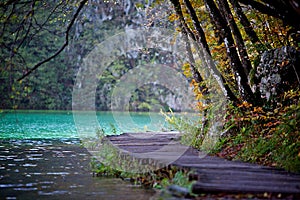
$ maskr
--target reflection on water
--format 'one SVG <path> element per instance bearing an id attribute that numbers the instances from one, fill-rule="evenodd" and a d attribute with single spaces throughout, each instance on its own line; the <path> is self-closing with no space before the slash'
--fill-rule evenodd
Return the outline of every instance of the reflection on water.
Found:
<path id="1" fill-rule="evenodd" d="M 1 199 L 93 199 L 149 199 L 154 195 L 154 191 L 150 190 L 145 190 L 123 181 L 121 179 L 92 177 L 89 167 L 90 155 L 84 148 L 80 147 L 79 140 L 42 140 L 0 140 L 0 189 Z"/>

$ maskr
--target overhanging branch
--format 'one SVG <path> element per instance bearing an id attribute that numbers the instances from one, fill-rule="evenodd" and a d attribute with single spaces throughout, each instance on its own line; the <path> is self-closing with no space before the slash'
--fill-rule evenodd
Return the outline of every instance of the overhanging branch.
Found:
<path id="1" fill-rule="evenodd" d="M 28 76 L 39 67 L 44 64 L 55 58 L 57 56 L 68 46 L 69 42 L 69 34 L 72 27 L 80 12 L 83 9 L 84 5 L 89 1 L 87 0 L 82 0 L 79 5 L 79 6 L 76 11 L 76 12 L 70 22 L 65 33 L 65 42 L 61 47 L 61 48 L 57 50 L 54 54 L 47 58 L 43 60 L 36 64 L 21 77 L 18 79 L 17 80 L 17 81 L 21 81 L 22 80 L 26 77 Z"/>

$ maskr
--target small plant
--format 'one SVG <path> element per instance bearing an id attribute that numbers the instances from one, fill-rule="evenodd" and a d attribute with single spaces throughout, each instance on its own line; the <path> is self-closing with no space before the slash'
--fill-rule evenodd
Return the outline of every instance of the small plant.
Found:
<path id="1" fill-rule="evenodd" d="M 202 126 L 200 122 L 199 121 L 199 117 L 190 118 L 182 116 L 178 116 L 171 109 L 169 113 L 162 112 L 161 110 L 161 114 L 165 117 L 165 119 L 172 128 L 170 129 L 174 129 L 182 133 L 181 142 L 186 145 L 192 146 L 199 149 L 202 144 L 204 136 L 201 134 Z"/>
<path id="2" fill-rule="evenodd" d="M 93 173 L 94 176 L 103 176 L 116 177 L 120 177 L 121 172 L 109 166 L 105 165 L 97 160 L 96 158 L 92 158 L 90 163 L 91 169 Z"/>
<path id="3" fill-rule="evenodd" d="M 116 134 L 117 134 L 117 130 L 116 126 L 112 123 L 110 123 L 110 125 L 111 133 Z"/>
<path id="4" fill-rule="evenodd" d="M 191 182 L 188 177 L 188 174 L 183 172 L 184 171 L 180 171 L 176 172 L 176 173 L 173 179 L 172 178 L 172 183 L 183 187 L 189 187 L 191 184 Z"/>
<path id="5" fill-rule="evenodd" d="M 105 133 L 104 129 L 100 128 L 96 130 L 96 136 L 98 139 L 102 139 L 105 135 Z"/>

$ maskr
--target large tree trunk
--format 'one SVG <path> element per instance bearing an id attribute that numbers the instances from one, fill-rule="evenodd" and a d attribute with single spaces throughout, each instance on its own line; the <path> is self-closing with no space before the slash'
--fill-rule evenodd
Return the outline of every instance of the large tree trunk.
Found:
<path id="1" fill-rule="evenodd" d="M 181 25 L 183 29 L 183 33 L 187 34 L 191 39 L 198 42 L 198 46 L 196 44 L 197 52 L 200 58 L 207 60 L 207 62 L 203 62 L 203 67 L 210 71 L 210 72 L 217 80 L 218 84 L 222 90 L 225 97 L 231 101 L 235 103 L 239 102 L 237 98 L 227 84 L 225 79 L 222 75 L 218 70 L 215 65 L 212 61 L 211 58 L 207 58 L 207 56 L 210 57 L 211 53 L 207 44 L 204 32 L 200 24 L 195 11 L 188 0 L 184 0 L 187 6 L 195 27 L 197 27 L 197 35 L 196 35 L 190 30 L 186 24 L 181 8 L 181 3 L 177 0 L 171 0 L 171 1 L 175 8 L 176 13 L 179 17 Z M 199 72 L 195 67 L 193 62 L 193 65 L 191 65 L 191 70 L 193 73 L 194 78 L 196 82 L 200 83 L 204 80 L 203 79 Z M 209 89 L 207 88 L 201 88 L 201 90 L 206 91 Z M 202 52 L 204 48 L 205 52 Z"/>
<path id="2" fill-rule="evenodd" d="M 255 104 L 255 97 L 249 85 L 247 75 L 244 70 L 240 59 L 236 49 L 236 45 L 234 42 L 230 28 L 227 25 L 226 21 L 222 16 L 220 11 L 213 0 L 204 0 L 205 5 L 210 14 L 211 18 L 217 26 L 217 30 L 221 32 L 221 36 L 225 44 L 226 49 L 226 53 L 229 59 L 230 64 L 236 79 L 239 90 L 239 92 L 241 96 L 243 101 L 247 101 L 251 103 Z"/>

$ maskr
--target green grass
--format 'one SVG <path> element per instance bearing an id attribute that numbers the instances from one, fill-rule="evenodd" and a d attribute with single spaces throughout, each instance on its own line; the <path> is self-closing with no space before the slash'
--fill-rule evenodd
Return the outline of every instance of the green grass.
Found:
<path id="1" fill-rule="evenodd" d="M 246 104 L 239 107 L 232 107 L 228 109 L 226 127 L 229 128 L 229 134 L 225 137 L 221 138 L 212 152 L 226 158 L 235 159 L 281 168 L 294 172 L 300 172 L 300 103 L 299 99 L 300 95 L 300 91 L 288 91 L 285 95 L 280 104 L 272 110 L 261 107 L 255 107 Z"/>

